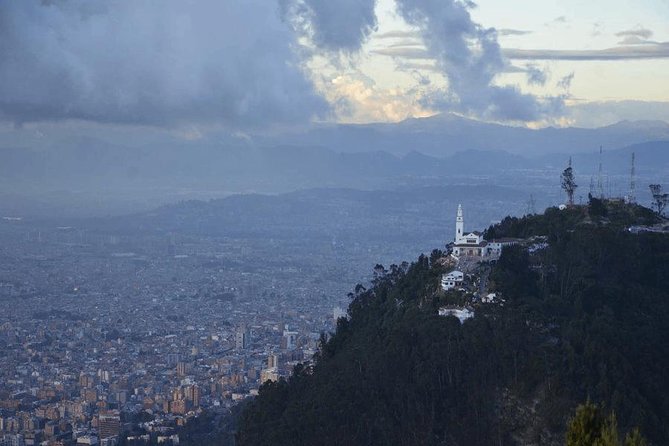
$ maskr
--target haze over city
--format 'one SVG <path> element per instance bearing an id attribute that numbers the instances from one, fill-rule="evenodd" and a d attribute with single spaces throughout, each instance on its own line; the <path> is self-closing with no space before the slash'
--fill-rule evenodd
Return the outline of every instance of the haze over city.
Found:
<path id="1" fill-rule="evenodd" d="M 657 445 L 669 437 L 657 420 L 668 414 L 649 384 L 667 376 L 651 366 L 639 380 L 626 380 L 647 360 L 661 369 L 667 349 L 654 343 L 667 331 L 656 319 L 665 315 L 665 251 L 669 148 L 669 5 L 666 0 L 521 1 L 514 0 L 0 0 L 0 386 L 0 445 L 263 444 L 276 437 L 294 446 L 322 438 L 325 444 L 447 444 L 554 445 L 561 444 L 573 414 L 591 413 L 606 428 L 610 412 L 620 415 L 620 435 L 639 431 Z M 394 356 L 411 370 L 430 370 L 431 380 L 414 393 L 414 375 L 389 377 L 403 369 L 383 361 Z M 606 335 L 614 326 L 649 349 Z M 438 359 L 399 355 L 408 351 L 438 352 Z M 422 341 L 437 333 L 449 338 L 448 346 Z M 606 359 L 587 355 L 613 345 Z M 629 309 L 632 291 L 641 297 L 638 309 Z M 513 339 L 491 351 L 484 350 L 507 335 Z M 464 389 L 470 399 L 453 398 L 452 389 Z M 361 416 L 353 420 L 331 415 L 356 413 Z M 408 326 L 435 332 L 402 332 Z"/>

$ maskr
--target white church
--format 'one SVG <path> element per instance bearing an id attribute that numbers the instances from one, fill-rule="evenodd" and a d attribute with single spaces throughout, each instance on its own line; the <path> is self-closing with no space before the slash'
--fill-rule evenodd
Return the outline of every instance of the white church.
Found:
<path id="1" fill-rule="evenodd" d="M 455 235 L 452 254 L 456 257 L 499 257 L 504 246 L 509 246 L 518 243 L 519 239 L 502 239 L 490 241 L 484 240 L 482 233 L 476 231 L 465 233 L 464 226 L 464 219 L 462 206 L 460 203 L 457 208 Z"/>
<path id="2" fill-rule="evenodd" d="M 456 220 L 455 236 L 453 248 L 453 255 L 457 257 L 466 256 L 479 257 L 483 257 L 487 255 L 487 248 L 488 242 L 483 239 L 483 235 L 477 231 L 465 233 L 464 228 L 464 220 L 462 206 L 460 203 L 458 206 Z"/>

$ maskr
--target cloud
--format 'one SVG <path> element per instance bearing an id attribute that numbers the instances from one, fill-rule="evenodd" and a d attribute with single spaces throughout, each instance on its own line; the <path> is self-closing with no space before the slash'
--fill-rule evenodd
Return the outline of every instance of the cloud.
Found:
<path id="1" fill-rule="evenodd" d="M 547 75 L 546 71 L 541 69 L 535 65 L 531 64 L 526 67 L 527 80 L 528 84 L 542 86 L 546 84 L 547 79 Z"/>
<path id="2" fill-rule="evenodd" d="M 602 28 L 602 24 L 598 22 L 594 22 L 592 25 L 591 37 L 596 37 L 601 35 L 602 34 L 601 30 Z"/>
<path id="3" fill-rule="evenodd" d="M 402 39 L 407 38 L 420 38 L 420 34 L 416 31 L 409 31 L 394 30 L 386 32 L 377 34 L 373 38 L 380 39 L 391 39 L 398 38 Z"/>
<path id="4" fill-rule="evenodd" d="M 621 31 L 614 35 L 623 39 L 618 42 L 619 45 L 633 45 L 654 44 L 659 43 L 648 40 L 652 37 L 653 33 L 651 30 L 643 28 L 639 26 L 637 28 Z"/>
<path id="5" fill-rule="evenodd" d="M 508 48 L 503 50 L 503 54 L 509 59 L 526 60 L 569 60 L 576 61 L 599 60 L 622 60 L 669 58 L 669 42 L 650 42 L 646 45 L 639 45 L 621 46 L 598 50 L 557 50 L 535 49 L 518 49 Z"/>
<path id="6" fill-rule="evenodd" d="M 632 36 L 627 36 L 618 42 L 619 45 L 635 45 L 654 44 L 659 43 L 643 39 L 637 36 L 631 35 Z"/>
<path id="7" fill-rule="evenodd" d="M 318 47 L 330 51 L 336 52 L 340 50 L 351 52 L 357 51 L 377 26 L 377 18 L 375 12 L 376 0 L 280 0 L 283 15 Z"/>
<path id="8" fill-rule="evenodd" d="M 421 89 L 429 84 L 429 79 L 415 72 L 419 87 L 406 89 L 402 88 L 382 89 L 370 78 L 359 72 L 339 76 L 333 79 L 327 89 L 326 93 L 329 99 L 334 105 L 338 115 L 342 122 L 358 123 L 369 122 L 381 122 L 390 121 L 397 122 L 410 117 L 426 117 L 435 113 L 419 101 Z"/>
<path id="9" fill-rule="evenodd" d="M 497 29 L 497 32 L 499 36 L 520 36 L 530 34 L 533 32 L 531 31 L 524 30 L 510 29 Z"/>
<path id="10" fill-rule="evenodd" d="M 556 87 L 560 88 L 564 90 L 569 90 L 571 86 L 571 84 L 575 76 L 575 72 L 571 72 L 571 73 L 563 77 L 556 83 Z"/>
<path id="11" fill-rule="evenodd" d="M 73 119 L 98 122 L 166 126 L 197 124 L 220 124 L 237 127 L 249 127 L 305 121 L 328 112 L 327 102 L 317 94 L 302 67 L 303 62 L 295 33 L 280 18 L 277 2 L 265 0 L 226 1 L 206 0 L 122 0 L 112 1 L 92 0 L 4 1 L 0 10 L 0 119 L 17 122 L 54 121 Z"/>
<path id="12" fill-rule="evenodd" d="M 396 69 L 398 70 L 411 72 L 415 71 L 422 72 L 426 72 L 441 73 L 441 70 L 435 65 L 433 61 L 418 62 L 414 62 L 396 61 Z"/>
<path id="13" fill-rule="evenodd" d="M 424 98 L 425 106 L 453 110 L 487 119 L 508 120 L 537 120 L 558 109 L 559 98 L 542 101 L 531 95 L 522 93 L 517 87 L 494 85 L 495 78 L 509 67 L 497 40 L 498 33 L 492 28 L 485 28 L 471 20 L 470 9 L 475 5 L 469 1 L 445 0 L 396 0 L 398 12 L 408 24 L 419 29 L 425 45 L 425 49 L 417 47 L 389 48 L 378 50 L 376 53 L 411 59 L 433 59 L 448 81 L 448 90 L 434 91 Z"/>
<path id="14" fill-rule="evenodd" d="M 390 47 L 373 50 L 369 53 L 383 55 L 391 57 L 407 59 L 433 59 L 432 55 L 428 51 L 428 50 L 421 46 L 390 46 Z"/>
<path id="15" fill-rule="evenodd" d="M 652 37 L 653 33 L 651 30 L 640 27 L 637 28 L 626 30 L 621 31 L 615 34 L 618 37 L 626 38 L 630 37 L 634 37 L 646 40 Z"/>
<path id="16" fill-rule="evenodd" d="M 505 73 L 527 73 L 527 69 L 525 68 L 510 64 L 507 64 L 507 65 L 504 70 Z"/>
<path id="17" fill-rule="evenodd" d="M 422 39 L 418 38 L 412 39 L 403 39 L 398 41 L 394 43 L 389 44 L 384 48 L 399 48 L 412 47 L 416 47 L 424 49 L 425 48 L 422 42 Z"/>

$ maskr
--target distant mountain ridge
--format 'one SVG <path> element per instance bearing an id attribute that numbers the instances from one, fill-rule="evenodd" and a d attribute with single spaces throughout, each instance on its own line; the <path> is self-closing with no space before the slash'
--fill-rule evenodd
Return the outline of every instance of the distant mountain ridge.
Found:
<path id="1" fill-rule="evenodd" d="M 592 151 L 602 145 L 609 149 L 617 149 L 628 145 L 657 140 L 669 140 L 669 123 L 662 121 L 624 121 L 608 126 L 592 129 L 572 127 L 561 128 L 551 127 L 535 129 L 483 122 L 450 114 L 441 114 L 426 118 L 411 118 L 398 123 L 344 124 L 319 125 L 308 131 L 282 137 L 283 142 L 289 144 L 323 145 L 337 151 L 346 152 L 368 151 L 371 146 L 394 154 L 405 154 L 410 151 L 417 151 L 433 156 L 442 157 L 462 150 L 501 150 L 532 157 L 550 153 L 578 153 Z"/>
<path id="2" fill-rule="evenodd" d="M 16 213 L 80 208 L 84 214 L 97 207 L 104 212 L 124 213 L 190 198 L 206 199 L 251 192 L 275 194 L 309 188 L 340 187 L 368 190 L 432 184 L 456 184 L 480 181 L 514 186 L 532 170 L 534 180 L 555 176 L 571 156 L 582 187 L 597 170 L 600 144 L 604 147 L 603 166 L 606 175 L 628 175 L 630 168 L 630 153 L 636 151 L 637 174 L 651 176 L 653 182 L 662 182 L 660 177 L 669 167 L 669 124 L 659 121 L 627 121 L 597 129 L 551 128 L 536 130 L 479 122 L 452 115 L 442 115 L 429 118 L 407 120 L 396 124 L 318 125 L 305 132 L 244 139 L 208 137 L 192 140 L 169 137 L 136 145 L 81 135 L 50 139 L 26 140 L 27 146 L 5 142 L 0 147 L 0 207 Z"/>

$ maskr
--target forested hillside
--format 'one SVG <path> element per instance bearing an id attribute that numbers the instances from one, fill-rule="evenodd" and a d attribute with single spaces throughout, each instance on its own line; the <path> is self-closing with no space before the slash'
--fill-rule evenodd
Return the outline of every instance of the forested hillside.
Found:
<path id="1" fill-rule="evenodd" d="M 564 445 L 566 425 L 577 404 L 590 400 L 616 413 L 620 429 L 628 431 L 637 425 L 651 444 L 669 444 L 669 323 L 669 234 L 628 231 L 630 225 L 661 223 L 647 208 L 594 200 L 588 205 L 563 210 L 548 209 L 545 214 L 507 220 L 487 230 L 487 238 L 546 236 L 547 246 L 522 244 L 505 249 L 490 274 L 491 286 L 503 299 L 494 304 L 475 304 L 475 317 L 465 321 L 437 315 L 443 296 L 438 292 L 439 277 L 445 271 L 439 250 L 410 264 L 377 269 L 372 288 L 357 287 L 349 308 L 349 318 L 339 320 L 336 334 L 325 340 L 313 363 L 296 369 L 289 380 L 264 384 L 258 396 L 241 415 L 237 445 Z"/>

